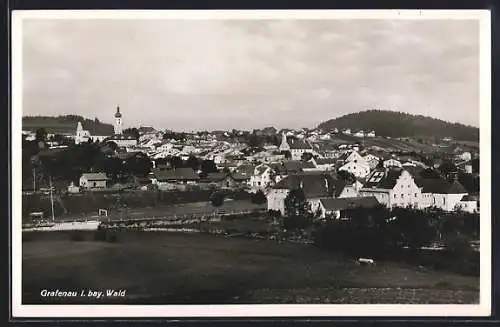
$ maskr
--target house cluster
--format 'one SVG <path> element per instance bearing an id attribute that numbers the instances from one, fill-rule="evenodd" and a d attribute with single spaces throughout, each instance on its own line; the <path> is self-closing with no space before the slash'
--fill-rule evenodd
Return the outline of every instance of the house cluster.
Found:
<path id="1" fill-rule="evenodd" d="M 389 207 L 400 206 L 411 206 L 420 208 L 437 207 L 447 211 L 459 209 L 473 212 L 479 209 L 476 195 L 469 194 L 460 183 L 452 178 L 427 180 L 420 178 L 419 172 L 429 167 L 414 156 L 394 154 L 385 149 L 374 147 L 363 148 L 361 142 L 340 144 L 328 141 L 331 134 L 340 133 L 363 137 L 374 137 L 376 132 L 356 131 L 352 133 L 350 129 L 336 130 L 326 132 L 319 129 L 271 130 L 267 132 L 282 136 L 278 146 L 267 144 L 255 149 L 237 139 L 243 133 L 215 132 L 182 133 L 182 137 L 171 137 L 150 127 L 139 127 L 139 138 L 123 135 L 123 117 L 118 106 L 114 115 L 113 131 L 91 131 L 78 123 L 74 137 L 76 144 L 90 141 L 98 141 L 105 146 L 113 142 L 117 147 L 113 154 L 123 160 L 136 156 L 144 156 L 152 161 L 153 167 L 148 177 L 138 179 L 141 185 L 155 184 L 161 189 L 185 189 L 192 185 L 225 188 L 246 188 L 253 192 L 261 190 L 267 195 L 269 209 L 284 212 L 284 200 L 290 189 L 302 188 L 311 204 L 325 215 L 330 214 L 339 215 L 343 207 L 381 205 Z M 107 189 L 111 181 L 105 173 L 91 172 L 82 175 L 77 185 L 70 185 L 68 191 Z M 164 158 L 178 157 L 185 161 L 192 157 L 203 160 L 212 160 L 217 170 L 205 174 L 200 170 L 185 167 L 175 168 Z M 473 174 L 472 166 L 473 154 L 458 149 L 453 158 L 455 164 L 462 172 Z M 231 139 L 230 134 L 237 136 Z M 435 159 L 435 165 L 440 163 Z"/>
<path id="2" fill-rule="evenodd" d="M 349 128 L 342 129 L 340 130 L 336 128 L 332 132 L 336 134 L 340 133 L 345 135 L 349 135 L 362 138 L 365 137 L 376 137 L 376 134 L 374 130 L 366 131 L 360 129 L 358 130 L 352 130 Z"/>
<path id="3" fill-rule="evenodd" d="M 334 175 L 322 172 L 318 173 L 303 172 L 287 176 L 271 188 L 267 194 L 268 210 L 277 210 L 285 215 L 285 199 L 291 190 L 302 189 L 314 212 L 319 212 L 321 217 L 348 218 L 343 215 L 349 209 L 358 207 L 371 208 L 382 205 L 388 208 L 401 207 L 410 207 L 421 209 L 434 207 L 446 211 L 453 211 L 460 210 L 468 212 L 475 212 L 479 210 L 477 197 L 469 194 L 459 182 L 455 180 L 449 181 L 441 178 L 437 179 L 414 178 L 408 170 L 398 167 L 381 167 L 373 170 L 366 179 L 350 181 L 339 179 Z"/>

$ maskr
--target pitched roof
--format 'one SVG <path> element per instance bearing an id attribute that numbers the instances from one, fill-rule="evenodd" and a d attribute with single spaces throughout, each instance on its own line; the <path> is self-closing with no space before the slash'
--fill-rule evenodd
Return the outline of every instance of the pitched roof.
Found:
<path id="1" fill-rule="evenodd" d="M 230 175 L 234 180 L 243 181 L 248 180 L 252 177 L 249 175 L 240 173 L 235 171 L 236 172 L 231 172 Z"/>
<path id="2" fill-rule="evenodd" d="M 280 173 L 286 173 L 286 171 L 285 166 L 281 163 L 270 163 L 269 165 L 275 172 Z"/>
<path id="3" fill-rule="evenodd" d="M 100 123 L 88 122 L 85 121 L 81 123 L 84 130 L 88 130 L 91 135 L 94 136 L 102 136 L 113 135 L 114 131 L 114 129 L 112 125 L 104 124 Z M 77 123 L 74 123 L 74 129 L 76 132 L 77 124 Z"/>
<path id="4" fill-rule="evenodd" d="M 374 170 L 367 178 L 367 182 L 364 186 L 364 188 L 372 188 L 389 189 L 393 189 L 398 179 L 401 175 L 404 170 L 402 169 L 398 169 L 392 168 L 394 169 L 389 169 L 385 170 L 381 169 Z"/>
<path id="5" fill-rule="evenodd" d="M 269 167 L 266 165 L 260 165 L 256 167 L 255 168 L 255 174 L 257 175 L 261 175 L 265 173 L 265 172 Z"/>
<path id="6" fill-rule="evenodd" d="M 422 193 L 446 194 L 459 194 L 468 193 L 462 185 L 457 181 L 449 182 L 443 179 L 439 178 L 434 179 L 428 178 L 422 178 L 414 180 L 417 185 L 422 188 Z"/>
<path id="7" fill-rule="evenodd" d="M 199 180 L 199 177 L 197 173 L 191 168 L 173 168 L 175 169 L 161 170 L 155 170 L 153 173 L 156 179 L 159 180 L 175 181 L 176 180 Z"/>
<path id="8" fill-rule="evenodd" d="M 118 153 L 117 156 L 118 158 L 124 160 L 137 156 L 140 156 L 147 157 L 147 155 L 141 151 L 130 151 L 132 152 L 128 152 Z"/>
<path id="9" fill-rule="evenodd" d="M 312 148 L 312 147 L 309 143 L 309 142 L 299 139 L 294 142 L 290 144 L 289 143 L 290 149 L 304 149 L 311 150 Z"/>
<path id="10" fill-rule="evenodd" d="M 105 139 L 105 141 L 122 140 L 136 140 L 133 136 L 129 135 L 121 134 L 114 134 L 109 137 Z"/>
<path id="11" fill-rule="evenodd" d="M 276 189 L 284 189 L 293 190 L 298 189 L 302 187 L 306 197 L 325 197 L 332 196 L 334 192 L 335 186 L 335 180 L 332 175 L 328 174 L 306 174 L 302 173 L 300 174 L 296 174 L 290 175 L 278 182 L 273 188 Z"/>
<path id="12" fill-rule="evenodd" d="M 255 166 L 250 164 L 241 164 L 235 169 L 235 173 L 237 173 L 243 175 L 248 175 L 249 177 L 253 175 L 255 168 Z"/>
<path id="13" fill-rule="evenodd" d="M 283 164 L 284 169 L 286 173 L 290 174 L 291 173 L 296 173 L 302 171 L 302 169 L 303 165 L 301 161 L 291 160 L 287 161 L 284 161 Z"/>
<path id="14" fill-rule="evenodd" d="M 108 180 L 108 178 L 105 173 L 85 173 L 80 177 L 85 178 L 88 180 L 95 180 L 99 181 L 104 180 Z"/>
<path id="15" fill-rule="evenodd" d="M 320 199 L 321 204 L 327 211 L 338 210 L 343 210 L 353 208 L 360 208 L 358 207 L 367 208 L 371 208 L 375 207 L 379 204 L 378 200 L 374 197 L 349 197 L 345 198 L 326 198 Z"/>
<path id="16" fill-rule="evenodd" d="M 221 181 L 225 179 L 225 178 L 229 176 L 229 174 L 225 172 L 217 172 L 213 173 L 208 173 L 204 180 L 209 181 Z"/>
<path id="17" fill-rule="evenodd" d="M 313 162 L 307 161 L 309 162 L 304 162 L 303 161 L 302 166 L 303 170 L 305 168 L 316 168 L 316 167 Z"/>
<path id="18" fill-rule="evenodd" d="M 336 163 L 336 159 L 330 158 L 317 158 L 319 159 L 314 159 L 317 165 L 327 165 L 334 164 Z"/>

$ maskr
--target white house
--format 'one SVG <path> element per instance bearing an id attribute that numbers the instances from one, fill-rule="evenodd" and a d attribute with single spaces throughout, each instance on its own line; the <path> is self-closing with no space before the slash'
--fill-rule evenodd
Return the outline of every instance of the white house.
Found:
<path id="1" fill-rule="evenodd" d="M 470 152 L 464 152 L 457 157 L 464 161 L 470 161 L 472 158 L 472 156 Z"/>
<path id="2" fill-rule="evenodd" d="M 350 129 L 346 129 L 342 131 L 343 134 L 350 135 L 351 134 L 351 130 Z"/>
<path id="3" fill-rule="evenodd" d="M 378 166 L 379 162 L 380 159 L 378 157 L 371 154 L 368 154 L 363 157 L 363 158 L 368 164 L 370 168 L 370 169 L 374 169 Z"/>
<path id="4" fill-rule="evenodd" d="M 363 187 L 359 190 L 360 196 L 373 196 L 382 204 L 383 204 L 389 208 L 396 207 L 406 207 L 410 206 L 415 207 L 420 207 L 421 203 L 421 190 L 409 172 L 405 170 L 397 168 L 378 169 L 374 171 L 368 176 L 367 181 Z"/>
<path id="5" fill-rule="evenodd" d="M 354 160 L 356 161 L 349 161 L 342 166 L 337 170 L 342 171 L 346 171 L 354 175 L 355 177 L 360 178 L 365 178 L 370 172 L 370 166 L 363 160 L 359 160 L 361 161 Z"/>
<path id="6" fill-rule="evenodd" d="M 330 140 L 331 138 L 330 134 L 326 133 L 324 135 L 323 133 L 320 137 L 320 140 Z"/>
<path id="7" fill-rule="evenodd" d="M 335 170 L 336 160 L 332 158 L 314 158 L 313 157 L 312 162 L 317 169 L 323 171 L 331 171 Z"/>
<path id="8" fill-rule="evenodd" d="M 460 210 L 465 212 L 474 213 L 479 212 L 478 204 L 478 200 L 477 197 L 469 195 L 465 195 L 458 203 L 456 207 L 457 210 Z"/>
<path id="9" fill-rule="evenodd" d="M 435 207 L 447 211 L 452 211 L 456 210 L 457 206 L 461 206 L 460 201 L 469 194 L 458 181 L 449 182 L 442 179 L 418 179 L 416 182 L 421 189 L 422 196 L 422 200 L 420 204 L 420 208 Z"/>
<path id="10" fill-rule="evenodd" d="M 353 136 L 358 137 L 364 137 L 364 131 L 362 130 L 360 130 L 356 132 L 353 134 Z"/>
<path id="11" fill-rule="evenodd" d="M 281 180 L 274 186 L 270 189 L 266 196 L 267 200 L 268 210 L 275 210 L 280 211 L 283 216 L 285 213 L 285 200 L 290 191 L 293 190 L 302 189 L 307 200 L 311 203 L 311 207 L 317 209 L 321 198 L 333 197 L 335 188 L 335 180 L 330 174 L 313 174 L 302 173 L 298 174 L 290 175 Z"/>
<path id="12" fill-rule="evenodd" d="M 81 122 L 78 122 L 75 137 L 74 135 L 75 144 L 79 144 L 89 142 L 89 141 L 94 142 L 101 142 L 107 138 L 111 133 L 107 135 L 95 135 L 91 134 L 91 131 L 87 129 L 84 129 Z"/>
<path id="13" fill-rule="evenodd" d="M 364 158 L 355 150 L 350 150 L 352 151 L 347 151 L 343 153 L 342 154 L 339 158 L 339 162 L 343 163 L 350 162 L 364 162 Z"/>
<path id="14" fill-rule="evenodd" d="M 250 186 L 255 189 L 264 189 L 268 187 L 274 183 L 274 175 L 273 171 L 270 166 L 269 166 L 265 164 L 261 164 L 257 166 L 256 166 L 253 174 L 250 178 Z"/>
<path id="15" fill-rule="evenodd" d="M 391 158 L 390 159 L 384 160 L 383 164 L 384 168 L 402 168 L 402 166 L 401 162 L 395 159 Z"/>
<path id="16" fill-rule="evenodd" d="M 364 136 L 369 137 L 374 137 L 376 136 L 375 131 L 371 130 L 373 131 L 371 131 L 365 134 L 367 135 Z"/>
<path id="17" fill-rule="evenodd" d="M 103 189 L 107 187 L 107 181 L 109 180 L 105 173 L 83 173 L 79 180 L 79 184 L 80 188 L 89 190 L 96 189 Z"/>
<path id="18" fill-rule="evenodd" d="M 359 191 L 363 186 L 363 184 L 357 180 L 353 182 L 352 183 L 344 181 L 340 181 L 336 184 L 335 195 L 336 198 L 356 197 L 360 197 Z"/>
<path id="19" fill-rule="evenodd" d="M 290 159 L 295 160 L 301 160 L 303 154 L 306 153 L 316 154 L 309 142 L 301 140 L 297 140 L 290 145 L 290 150 L 292 158 Z"/>

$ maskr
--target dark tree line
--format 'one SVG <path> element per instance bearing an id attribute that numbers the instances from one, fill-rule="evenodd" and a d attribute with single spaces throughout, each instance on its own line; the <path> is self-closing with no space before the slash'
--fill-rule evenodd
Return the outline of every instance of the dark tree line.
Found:
<path id="1" fill-rule="evenodd" d="M 47 154 L 37 152 L 32 144 L 27 143 L 23 149 L 23 175 L 29 176 L 31 174 L 33 167 L 37 168 L 38 173 L 45 177 L 50 176 L 55 179 L 77 181 L 83 173 L 94 172 L 105 172 L 113 181 L 125 180 L 132 176 L 143 177 L 147 176 L 151 170 L 152 166 L 152 162 L 145 156 L 130 156 L 125 159 L 121 159 L 115 156 L 106 155 L 98 144 L 92 143 L 87 143 L 76 145 L 72 145 L 61 151 Z"/>
<path id="2" fill-rule="evenodd" d="M 344 128 L 368 130 L 375 130 L 378 135 L 392 137 L 410 137 L 433 136 L 439 139 L 446 137 L 451 137 L 458 140 L 471 141 L 479 141 L 479 128 L 456 123 L 452 123 L 432 118 L 419 115 L 413 115 L 401 112 L 380 110 L 370 110 L 361 112 L 349 114 L 344 116 L 321 123 L 318 127 L 327 130 L 331 130 L 335 128 Z"/>

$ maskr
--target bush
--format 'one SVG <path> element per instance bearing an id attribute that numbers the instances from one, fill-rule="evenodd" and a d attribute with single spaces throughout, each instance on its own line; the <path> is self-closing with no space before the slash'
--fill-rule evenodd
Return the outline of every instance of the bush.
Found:
<path id="1" fill-rule="evenodd" d="M 470 241 L 466 236 L 456 233 L 447 236 L 445 242 L 445 246 L 448 252 L 453 259 L 462 260 L 470 258 L 473 251 Z"/>
<path id="2" fill-rule="evenodd" d="M 264 204 L 267 200 L 267 199 L 264 193 L 260 190 L 253 194 L 252 194 L 251 198 L 251 202 L 255 204 Z"/>
<path id="3" fill-rule="evenodd" d="M 225 196 L 224 195 L 224 194 L 220 192 L 216 192 L 214 193 L 213 193 L 210 200 L 213 206 L 215 207 L 219 207 L 223 205 Z"/>

